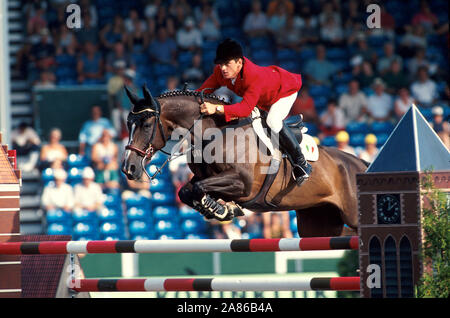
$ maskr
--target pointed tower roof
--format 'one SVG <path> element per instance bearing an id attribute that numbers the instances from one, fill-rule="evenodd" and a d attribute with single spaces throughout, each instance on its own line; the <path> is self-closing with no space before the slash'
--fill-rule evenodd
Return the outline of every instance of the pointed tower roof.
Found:
<path id="1" fill-rule="evenodd" d="M 424 171 L 428 169 L 435 171 L 450 170 L 450 153 L 433 129 L 422 115 L 414 103 L 401 119 L 393 131 L 375 159 L 365 172 L 381 172 Z"/>

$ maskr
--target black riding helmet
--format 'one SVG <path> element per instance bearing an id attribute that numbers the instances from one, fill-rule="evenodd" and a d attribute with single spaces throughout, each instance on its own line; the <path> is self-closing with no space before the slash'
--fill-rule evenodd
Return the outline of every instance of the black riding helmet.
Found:
<path id="1" fill-rule="evenodd" d="M 228 38 L 227 38 L 218 45 L 216 52 L 216 56 L 214 62 L 216 64 L 222 64 L 227 62 L 231 60 L 232 59 L 243 58 L 243 50 L 240 44 L 236 41 L 232 39 Z"/>

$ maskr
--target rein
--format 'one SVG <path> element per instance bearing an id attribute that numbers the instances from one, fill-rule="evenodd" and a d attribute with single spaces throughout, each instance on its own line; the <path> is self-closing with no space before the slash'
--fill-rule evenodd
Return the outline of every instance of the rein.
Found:
<path id="1" fill-rule="evenodd" d="M 153 126 L 152 134 L 150 139 L 148 148 L 146 150 L 142 150 L 132 145 L 135 126 L 134 122 L 131 127 L 130 138 L 128 143 L 125 148 L 127 150 L 133 151 L 142 157 L 141 164 L 142 169 L 149 179 L 149 182 L 152 182 L 155 177 L 160 174 L 164 166 L 170 161 L 177 157 L 178 157 L 185 153 L 174 155 L 176 154 L 171 153 L 161 166 L 157 168 L 153 175 L 150 175 L 145 168 L 145 161 L 151 159 L 154 153 L 154 148 L 152 144 L 154 138 L 156 134 L 156 125 Z M 150 116 L 155 116 L 157 122 L 162 135 L 163 140 L 166 142 L 166 137 L 164 132 L 164 128 L 160 116 L 160 111 L 161 107 L 158 100 L 154 99 L 157 105 L 157 110 L 149 108 L 136 112 L 131 111 L 131 114 L 138 115 L 147 112 L 151 112 Z M 180 143 L 186 139 L 190 134 L 195 126 L 197 122 L 203 120 L 204 114 L 200 112 L 200 115 L 194 122 L 188 130 L 187 134 L 178 142 Z M 211 88 L 205 88 L 200 91 L 200 105 L 204 104 L 204 91 Z M 140 182 L 147 183 L 146 181 L 138 181 Z"/>

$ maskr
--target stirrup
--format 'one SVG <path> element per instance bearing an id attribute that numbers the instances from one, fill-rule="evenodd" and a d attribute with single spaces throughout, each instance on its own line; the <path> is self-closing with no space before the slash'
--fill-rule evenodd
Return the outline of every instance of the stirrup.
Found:
<path id="1" fill-rule="evenodd" d="M 312 168 L 309 163 L 306 163 L 306 169 L 304 169 L 301 165 L 297 164 L 293 165 L 292 174 L 293 178 L 296 182 L 299 187 L 304 181 L 305 181 L 308 179 L 312 170 Z M 296 176 L 294 172 L 296 168 L 300 169 L 301 170 L 303 174 L 299 176 Z"/>

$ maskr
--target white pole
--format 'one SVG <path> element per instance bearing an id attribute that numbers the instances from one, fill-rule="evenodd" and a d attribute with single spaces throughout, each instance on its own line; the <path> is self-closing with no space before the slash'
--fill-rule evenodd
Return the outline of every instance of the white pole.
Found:
<path id="1" fill-rule="evenodd" d="M 9 138 L 11 127 L 10 95 L 10 68 L 9 49 L 8 6 L 8 1 L 0 1 L 0 131 L 2 134 L 4 143 L 9 143 Z"/>

